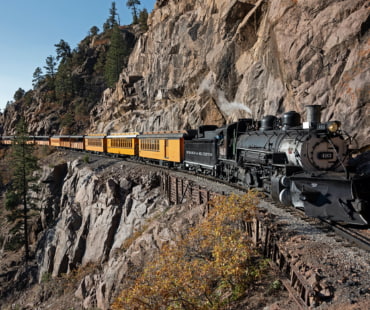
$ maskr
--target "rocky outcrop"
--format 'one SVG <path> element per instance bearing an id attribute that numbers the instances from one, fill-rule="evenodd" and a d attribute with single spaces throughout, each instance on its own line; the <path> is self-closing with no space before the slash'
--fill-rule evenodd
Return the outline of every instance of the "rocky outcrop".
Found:
<path id="1" fill-rule="evenodd" d="M 136 130 L 140 131 L 151 130 L 193 128 L 201 124 L 221 124 L 244 116 L 258 118 L 266 114 L 279 114 L 293 109 L 304 113 L 304 106 L 308 104 L 323 104 L 323 121 L 338 119 L 347 132 L 358 137 L 360 144 L 369 144 L 369 106 L 370 98 L 368 90 L 370 80 L 369 55 L 369 4 L 367 0 L 321 1 L 304 1 L 288 0 L 268 1 L 256 0 L 208 1 L 182 0 L 157 1 L 156 9 L 151 13 L 149 20 L 149 31 L 140 37 L 130 57 L 128 67 L 123 73 L 115 91 L 106 90 L 100 105 L 91 113 L 92 131 L 97 132 Z"/>
<path id="2" fill-rule="evenodd" d="M 37 253 L 38 279 L 42 286 L 45 279 L 55 278 L 73 271 L 94 266 L 83 278 L 78 287 L 73 293 L 75 299 L 71 305 L 77 305 L 87 309 L 91 308 L 108 309 L 121 288 L 121 284 L 130 280 L 135 272 L 141 270 L 146 262 L 151 260 L 164 243 L 172 242 L 187 231 L 204 213 L 203 206 L 191 207 L 186 204 L 171 209 L 166 199 L 161 196 L 159 174 L 136 165 L 109 159 L 94 158 L 88 163 L 80 159 L 60 164 L 54 168 L 44 167 L 41 182 L 40 204 L 43 208 L 41 219 L 43 230 L 38 236 Z M 32 306 L 39 306 L 47 303 L 47 299 L 41 301 L 36 297 Z M 50 293 L 50 297 L 55 298 L 55 294 Z M 43 288 L 44 294 L 49 289 Z"/>
<path id="3" fill-rule="evenodd" d="M 104 262 L 109 256 L 110 251 L 114 249 L 114 242 L 118 248 L 126 238 L 131 235 L 132 231 L 140 225 L 137 219 L 148 212 L 159 194 L 157 188 L 150 194 L 145 191 L 142 184 L 138 185 L 139 175 L 134 179 L 128 176 L 121 175 L 116 171 L 116 176 L 104 177 L 95 170 L 86 166 L 78 167 L 83 164 L 81 160 L 76 160 L 68 164 L 68 173 L 64 181 L 59 203 L 60 212 L 56 218 L 56 224 L 46 234 L 46 248 L 40 260 L 40 275 L 46 272 L 56 276 L 67 273 L 81 265 L 91 262 Z M 152 180 L 148 180 L 145 184 L 150 190 L 151 182 L 155 182 L 155 176 L 151 176 Z M 124 229 L 120 226 L 121 221 L 127 224 Z M 114 238 L 118 231 L 121 239 Z M 104 169 L 101 165 L 98 169 Z M 152 200 L 151 204 L 146 202 Z"/>
<path id="4" fill-rule="evenodd" d="M 112 302 L 121 289 L 132 280 L 134 274 L 143 269 L 146 263 L 152 261 L 154 256 L 165 243 L 174 242 L 179 236 L 184 234 L 194 223 L 198 222 L 204 211 L 204 207 L 200 206 L 192 207 L 184 205 L 171 209 L 162 207 L 163 205 L 156 210 L 152 210 L 144 217 L 147 219 L 145 225 L 138 229 L 134 229 L 136 238 L 123 240 L 124 233 L 121 230 L 125 230 L 130 227 L 130 222 L 120 225 L 121 229 L 117 232 L 117 235 L 123 234 L 118 239 L 120 246 L 115 245 L 111 255 L 101 269 L 92 274 L 88 274 L 81 282 L 74 295 L 79 298 L 86 309 L 94 305 L 100 309 L 109 309 Z M 139 216 L 135 219 L 142 221 L 143 216 Z"/>

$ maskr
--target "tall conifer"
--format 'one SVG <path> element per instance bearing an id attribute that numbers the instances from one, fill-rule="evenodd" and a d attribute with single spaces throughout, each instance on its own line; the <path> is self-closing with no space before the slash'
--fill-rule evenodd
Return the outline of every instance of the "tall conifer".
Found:
<path id="1" fill-rule="evenodd" d="M 104 70 L 106 80 L 108 87 L 113 87 L 118 80 L 120 74 L 126 61 L 126 57 L 128 56 L 129 52 L 126 42 L 123 37 L 121 31 L 117 24 L 113 28 L 111 39 L 111 43 L 108 51 Z"/>
<path id="2" fill-rule="evenodd" d="M 128 0 L 126 1 L 126 5 L 129 9 L 130 7 L 132 11 L 133 20 L 133 24 L 137 24 L 139 20 L 138 20 L 137 5 L 138 7 L 141 3 L 140 0 Z"/>
<path id="3" fill-rule="evenodd" d="M 25 257 L 26 261 L 30 259 L 29 240 L 29 227 L 28 223 L 32 212 L 37 210 L 30 192 L 36 192 L 34 172 L 38 169 L 37 159 L 33 154 L 33 144 L 29 143 L 30 139 L 27 133 L 27 128 L 25 123 L 22 119 L 18 124 L 16 130 L 16 136 L 13 142 L 12 151 L 11 165 L 13 172 L 10 189 L 6 192 L 5 207 L 9 212 L 7 216 L 8 221 L 16 223 L 11 232 L 16 233 L 23 232 L 23 241 L 25 248 Z"/>

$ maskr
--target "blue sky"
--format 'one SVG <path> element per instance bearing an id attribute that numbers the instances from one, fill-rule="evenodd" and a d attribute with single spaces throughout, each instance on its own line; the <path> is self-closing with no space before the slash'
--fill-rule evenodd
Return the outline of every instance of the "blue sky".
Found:
<path id="1" fill-rule="evenodd" d="M 109 10 L 113 1 L 108 0 L 2 0 L 0 4 L 0 38 L 1 42 L 0 51 L 0 109 L 3 110 L 7 102 L 13 100 L 14 93 L 20 87 L 26 91 L 32 88 L 32 76 L 37 67 L 44 69 L 46 58 L 50 55 L 56 56 L 56 49 L 54 45 L 62 39 L 68 43 L 73 50 L 87 34 L 92 26 L 96 26 L 102 31 L 104 23 L 109 16 Z M 127 0 L 115 0 L 121 25 L 130 24 L 132 20 L 131 12 L 126 6 Z M 141 8 L 145 7 L 150 13 L 154 7 L 155 0 L 141 0 Z"/>

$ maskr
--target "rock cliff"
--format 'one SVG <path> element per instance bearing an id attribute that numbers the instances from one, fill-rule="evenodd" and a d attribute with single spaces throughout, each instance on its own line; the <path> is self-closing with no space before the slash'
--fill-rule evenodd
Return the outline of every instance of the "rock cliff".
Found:
<path id="1" fill-rule="evenodd" d="M 134 46 L 127 65 L 114 89 L 106 89 L 100 98 L 102 83 L 98 77 L 88 78 L 88 69 L 98 61 L 99 49 L 93 49 L 94 41 L 86 50 L 86 61 L 77 69 L 84 73 L 82 77 L 100 88 L 91 102 L 85 99 L 92 96 L 86 93 L 84 99 L 73 101 L 71 109 L 47 102 L 39 96 L 39 89 L 34 92 L 30 107 L 22 110 L 18 102 L 7 111 L 2 122 L 5 134 L 11 134 L 21 109 L 29 122 L 31 131 L 37 134 L 46 134 L 67 132 L 71 115 L 76 119 L 83 118 L 85 124 L 73 124 L 73 133 L 159 130 L 193 128 L 201 124 L 221 124 L 243 117 L 259 118 L 267 114 L 277 115 L 293 109 L 304 113 L 304 106 L 308 104 L 321 104 L 323 108 L 323 121 L 338 119 L 349 134 L 356 135 L 360 145 L 370 144 L 369 93 L 370 75 L 369 60 L 370 32 L 369 3 L 365 0 L 322 1 L 280 0 L 275 1 L 257 0 L 158 0 L 148 20 L 149 31 L 136 34 L 137 39 L 130 41 Z M 45 105 L 50 113 L 43 114 Z M 30 104 L 23 101 L 21 105 Z"/>
<path id="2" fill-rule="evenodd" d="M 369 144 L 369 109 L 370 95 L 368 91 L 370 82 L 369 53 L 370 40 L 369 33 L 369 3 L 365 0 L 294 1 L 290 0 L 267 1 L 239 0 L 187 0 L 158 1 L 149 19 L 149 30 L 139 38 L 130 57 L 128 66 L 122 74 L 116 90 L 106 90 L 101 101 L 91 114 L 92 131 L 99 132 L 133 130 L 151 130 L 193 128 L 201 124 L 220 124 L 244 117 L 259 118 L 266 114 L 279 114 L 293 109 L 303 113 L 306 104 L 323 104 L 323 120 L 341 120 L 344 129 L 352 135 L 356 134 L 360 144 Z"/>
<path id="3" fill-rule="evenodd" d="M 146 168 L 112 159 L 105 159 L 92 156 L 87 164 L 79 155 L 75 155 L 76 159 L 52 167 L 44 166 L 41 179 L 39 204 L 42 210 L 38 237 L 34 239 L 33 246 L 36 252 L 37 270 L 35 277 L 40 284 L 38 293 L 29 293 L 21 297 L 17 302 L 26 307 L 42 309 L 54 305 L 56 310 L 74 307 L 89 309 L 96 307 L 100 309 L 108 309 L 114 298 L 120 291 L 124 282 L 129 281 L 132 275 L 143 268 L 145 262 L 152 259 L 164 243 L 172 242 L 203 216 L 204 206 L 191 206 L 186 204 L 171 208 L 161 194 L 159 174 Z M 90 269 L 72 292 L 62 294 L 51 290 L 45 280 L 66 275 L 71 277 L 71 272 L 80 269 Z M 60 299 L 60 295 L 65 296 L 66 300 Z M 57 290 L 63 290 L 59 286 Z"/>

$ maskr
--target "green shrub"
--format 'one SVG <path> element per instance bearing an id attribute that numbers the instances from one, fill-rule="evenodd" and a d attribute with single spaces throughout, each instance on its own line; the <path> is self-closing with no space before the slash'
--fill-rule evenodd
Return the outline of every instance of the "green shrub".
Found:
<path id="1" fill-rule="evenodd" d="M 4 247 L 5 251 L 17 251 L 22 248 L 22 247 L 24 244 L 23 239 L 23 235 L 21 234 L 16 234 L 12 236 L 11 236 L 7 242 L 6 242 Z"/>
<path id="2" fill-rule="evenodd" d="M 84 155 L 82 159 L 84 163 L 89 163 L 90 159 L 89 160 L 89 155 L 87 154 L 85 155 Z"/>

